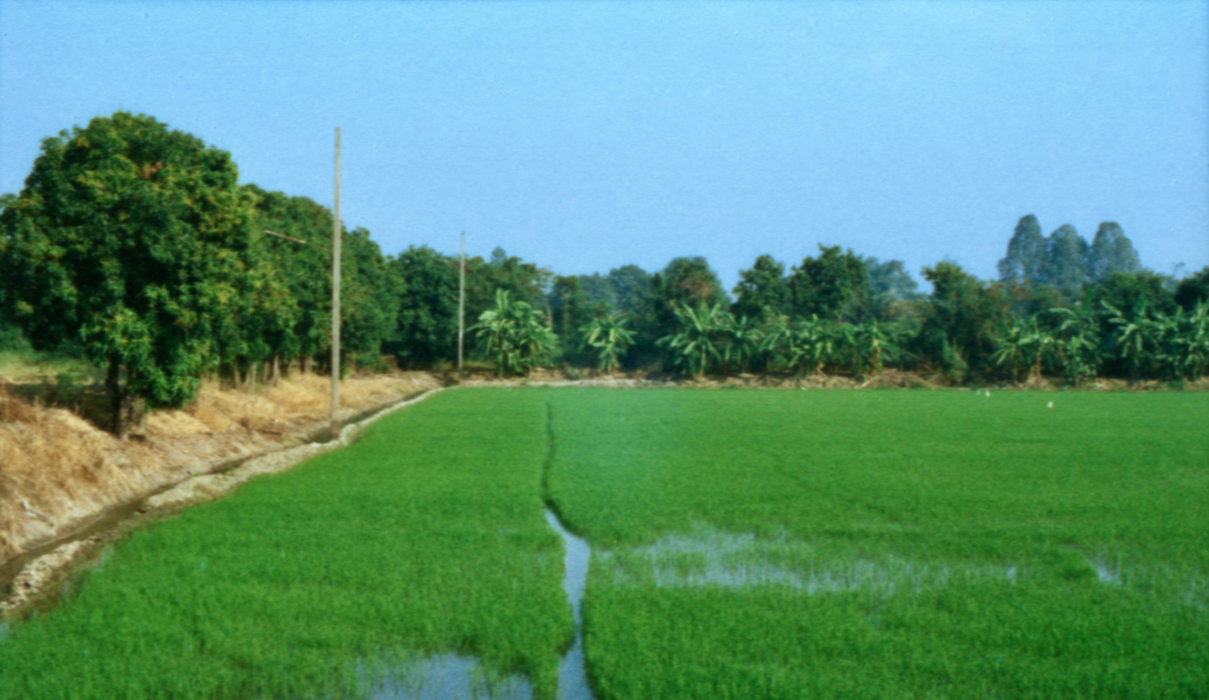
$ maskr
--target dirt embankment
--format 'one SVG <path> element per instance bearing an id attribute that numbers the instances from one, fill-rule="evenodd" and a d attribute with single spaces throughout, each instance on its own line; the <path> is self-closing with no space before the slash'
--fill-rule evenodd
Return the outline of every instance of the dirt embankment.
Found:
<path id="1" fill-rule="evenodd" d="M 14 397 L 0 387 L 0 567 L 28 551 L 78 532 L 107 512 L 199 475 L 211 473 L 250 458 L 301 445 L 329 427 L 330 380 L 312 375 L 301 375 L 254 393 L 206 386 L 189 409 L 152 413 L 130 439 L 122 441 L 66 410 L 42 408 Z M 398 373 L 345 380 L 341 385 L 341 417 L 344 421 L 441 385 L 428 373 Z"/>

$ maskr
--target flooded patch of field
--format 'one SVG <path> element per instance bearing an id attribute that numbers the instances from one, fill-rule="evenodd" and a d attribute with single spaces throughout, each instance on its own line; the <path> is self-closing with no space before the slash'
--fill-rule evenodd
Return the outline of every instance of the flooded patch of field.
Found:
<path id="1" fill-rule="evenodd" d="M 785 587 L 810 595 L 839 592 L 866 591 L 890 595 L 898 593 L 915 593 L 948 585 L 953 580 L 1003 580 L 1015 583 L 1022 573 L 1014 563 L 1004 565 L 922 562 L 891 554 L 878 558 L 845 556 L 809 543 L 782 537 L 763 539 L 751 534 L 733 534 L 698 526 L 692 533 L 667 536 L 647 546 L 613 550 L 600 554 L 603 567 L 612 566 L 614 582 L 619 585 L 653 583 L 660 588 L 697 587 L 713 586 L 738 589 L 765 586 Z"/>
<path id="2" fill-rule="evenodd" d="M 531 700 L 534 696 L 533 686 L 527 678 L 519 674 L 502 675 L 488 670 L 472 656 L 448 654 L 421 659 L 408 666 L 405 674 L 390 675 L 373 685 L 371 700 Z M 591 550 L 586 541 L 571 534 L 552 511 L 546 510 L 545 515 L 547 523 L 562 539 L 564 546 L 564 574 L 563 587 L 574 616 L 576 630 L 574 643 L 561 659 L 558 676 L 558 700 L 591 700 L 593 696 L 588 685 L 584 662 L 581 605 L 586 582 Z"/>
<path id="3" fill-rule="evenodd" d="M 583 626 L 581 612 L 581 603 L 586 584 L 591 552 L 590 547 L 586 541 L 571 534 L 552 511 L 547 510 L 545 514 L 547 522 L 562 538 L 565 551 L 565 565 L 564 588 L 571 606 L 575 623 L 575 639 L 573 645 L 563 657 L 559 667 L 558 696 L 561 700 L 590 700 L 592 696 L 587 680 L 583 647 Z"/>
<path id="4" fill-rule="evenodd" d="M 405 675 L 388 677 L 373 686 L 369 697 L 373 700 L 531 700 L 533 696 L 533 687 L 526 677 L 518 674 L 501 675 L 485 669 L 474 657 L 454 654 L 448 654 L 420 660 L 408 668 Z"/>

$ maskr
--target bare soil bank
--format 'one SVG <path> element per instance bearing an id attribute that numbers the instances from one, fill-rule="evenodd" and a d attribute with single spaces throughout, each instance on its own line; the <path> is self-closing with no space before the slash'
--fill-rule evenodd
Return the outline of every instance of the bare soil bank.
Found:
<path id="1" fill-rule="evenodd" d="M 41 408 L 16 398 L 0 388 L 0 578 L 12 579 L 11 562 L 23 554 L 81 531 L 107 513 L 195 476 L 216 472 L 248 459 L 304 444 L 328 428 L 330 401 L 329 379 L 302 374 L 253 394 L 206 385 L 189 409 L 153 413 L 129 440 L 122 441 L 66 410 Z M 396 373 L 347 379 L 341 386 L 341 416 L 344 421 L 441 385 L 428 373 Z"/>

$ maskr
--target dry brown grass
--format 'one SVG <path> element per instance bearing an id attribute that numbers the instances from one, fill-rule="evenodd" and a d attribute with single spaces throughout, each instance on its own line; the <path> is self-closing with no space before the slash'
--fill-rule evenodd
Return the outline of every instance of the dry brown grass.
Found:
<path id="1" fill-rule="evenodd" d="M 0 390 L 0 481 L 0 561 L 21 550 L 20 543 L 33 539 L 79 510 L 96 510 L 117 499 L 130 498 L 136 493 L 140 479 L 131 469 L 131 455 L 117 449 L 120 441 L 67 411 L 27 405 Z"/>
<path id="2" fill-rule="evenodd" d="M 121 441 L 66 410 L 43 408 L 0 388 L 0 562 L 20 553 L 24 547 L 62 535 L 90 516 L 145 495 L 158 488 L 251 454 L 298 444 L 300 438 L 323 424 L 330 408 L 329 379 L 312 375 L 298 375 L 255 391 L 224 389 L 216 383 L 204 384 L 194 404 L 186 409 L 152 413 L 134 430 L 135 440 Z M 342 382 L 341 405 L 349 416 L 439 385 L 429 374 L 399 374 L 351 378 Z"/>

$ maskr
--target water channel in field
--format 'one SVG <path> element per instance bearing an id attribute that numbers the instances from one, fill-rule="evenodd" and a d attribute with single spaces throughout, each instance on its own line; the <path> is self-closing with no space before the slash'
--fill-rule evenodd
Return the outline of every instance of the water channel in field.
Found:
<path id="1" fill-rule="evenodd" d="M 533 700 L 533 689 L 527 678 L 517 674 L 502 676 L 485 672 L 474 657 L 450 654 L 422 660 L 410 668 L 406 678 L 389 678 L 375 687 L 371 696 L 375 700 Z M 573 645 L 564 655 L 559 665 L 558 700 L 593 700 L 587 681 L 584 659 L 581 613 L 581 602 L 586 582 L 590 553 L 589 543 L 569 533 L 553 512 L 547 509 L 545 516 L 548 523 L 563 539 L 565 554 L 564 588 L 573 612 L 576 633 Z"/>

